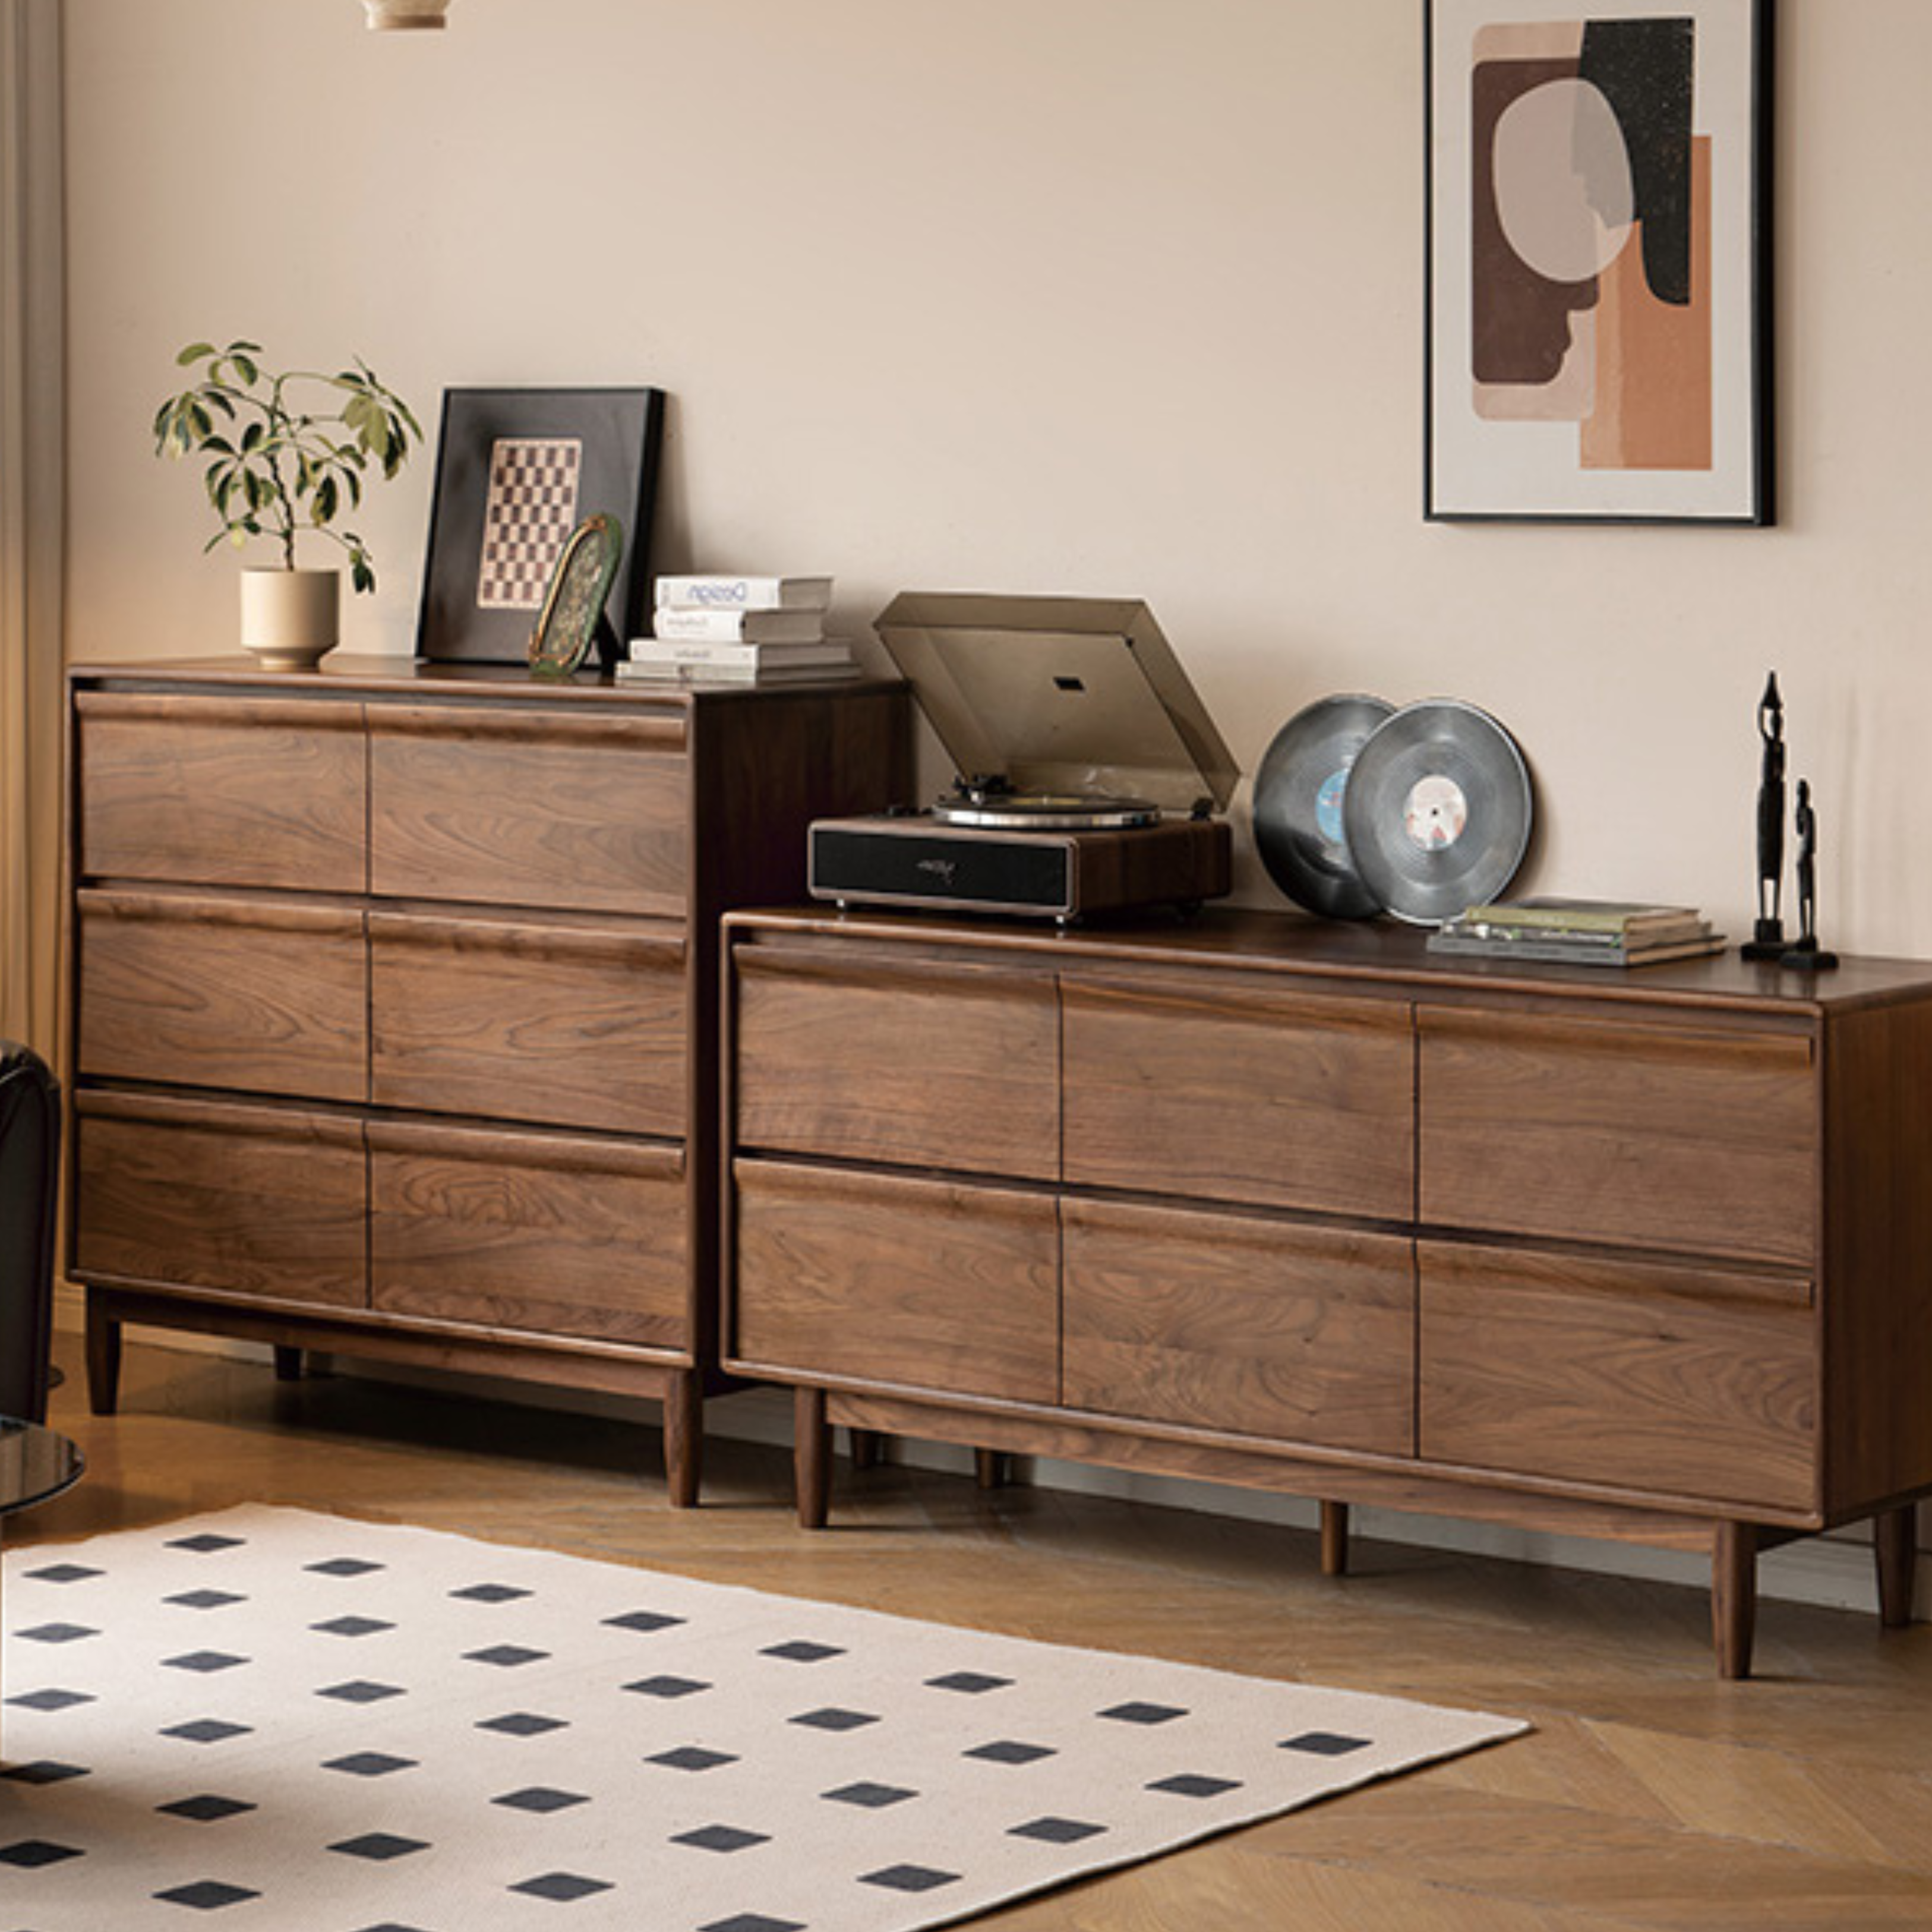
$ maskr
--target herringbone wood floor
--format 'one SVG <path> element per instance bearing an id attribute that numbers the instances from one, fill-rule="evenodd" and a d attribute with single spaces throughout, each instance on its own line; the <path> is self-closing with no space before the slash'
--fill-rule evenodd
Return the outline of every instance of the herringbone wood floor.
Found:
<path id="1" fill-rule="evenodd" d="M 887 1468 L 836 1474 L 833 1528 L 809 1535 L 792 1524 L 787 1457 L 741 1444 L 710 1444 L 704 1508 L 674 1513 L 664 1502 L 654 1430 L 325 1376 L 279 1385 L 265 1368 L 148 1346 L 130 1348 L 120 1418 L 86 1417 L 76 1348 L 62 1343 L 68 1378 L 52 1418 L 86 1446 L 89 1478 L 67 1498 L 8 1526 L 14 1541 L 65 1538 L 252 1500 L 364 1514 L 1019 1634 L 1511 1712 L 1536 1725 L 1532 1736 L 998 1914 L 998 1932 L 1617 1932 L 1617 1928 L 1932 1928 L 1932 1626 L 1885 1634 L 1874 1618 L 1767 1604 L 1761 1612 L 1756 1680 L 1726 1684 L 1713 1675 L 1701 1593 L 1360 1542 L 1349 1578 L 1322 1579 L 1312 1535 L 1022 1488 L 982 1494 L 969 1481 Z"/>

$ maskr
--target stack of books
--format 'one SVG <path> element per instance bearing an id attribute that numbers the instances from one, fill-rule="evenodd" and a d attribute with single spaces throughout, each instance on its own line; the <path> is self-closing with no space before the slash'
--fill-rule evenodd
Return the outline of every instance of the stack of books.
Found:
<path id="1" fill-rule="evenodd" d="M 1537 896 L 1473 907 L 1432 932 L 1426 944 L 1430 952 L 1450 955 L 1622 968 L 1692 957 L 1721 950 L 1726 940 L 1694 907 Z"/>
<path id="2" fill-rule="evenodd" d="M 633 640 L 615 674 L 620 681 L 664 683 L 774 683 L 854 676 L 859 670 L 848 644 L 825 635 L 832 584 L 830 578 L 698 574 L 667 576 L 658 580 L 650 635 Z"/>

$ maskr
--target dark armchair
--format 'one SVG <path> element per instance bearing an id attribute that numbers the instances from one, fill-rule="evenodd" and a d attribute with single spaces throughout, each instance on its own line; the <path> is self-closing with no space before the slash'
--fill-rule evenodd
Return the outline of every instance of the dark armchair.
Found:
<path id="1" fill-rule="evenodd" d="M 39 1055 L 24 1046 L 0 1040 L 0 1415 L 44 1422 L 51 1372 L 52 1316 L 60 1140 L 60 1084 Z"/>

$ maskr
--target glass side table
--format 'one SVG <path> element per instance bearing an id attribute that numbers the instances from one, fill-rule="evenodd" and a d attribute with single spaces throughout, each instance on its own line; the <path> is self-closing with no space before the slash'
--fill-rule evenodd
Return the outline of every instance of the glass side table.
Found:
<path id="1" fill-rule="evenodd" d="M 85 1468 L 84 1459 L 76 1446 L 63 1435 L 38 1424 L 0 1417 L 0 1519 L 56 1497 L 78 1481 Z"/>

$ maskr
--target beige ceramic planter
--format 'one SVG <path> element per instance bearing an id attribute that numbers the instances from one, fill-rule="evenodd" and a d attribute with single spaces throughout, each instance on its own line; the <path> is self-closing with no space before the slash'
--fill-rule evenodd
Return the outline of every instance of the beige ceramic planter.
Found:
<path id="1" fill-rule="evenodd" d="M 241 643 L 265 669 L 292 670 L 310 668 L 339 641 L 340 573 L 338 570 L 247 568 L 241 574 Z"/>

